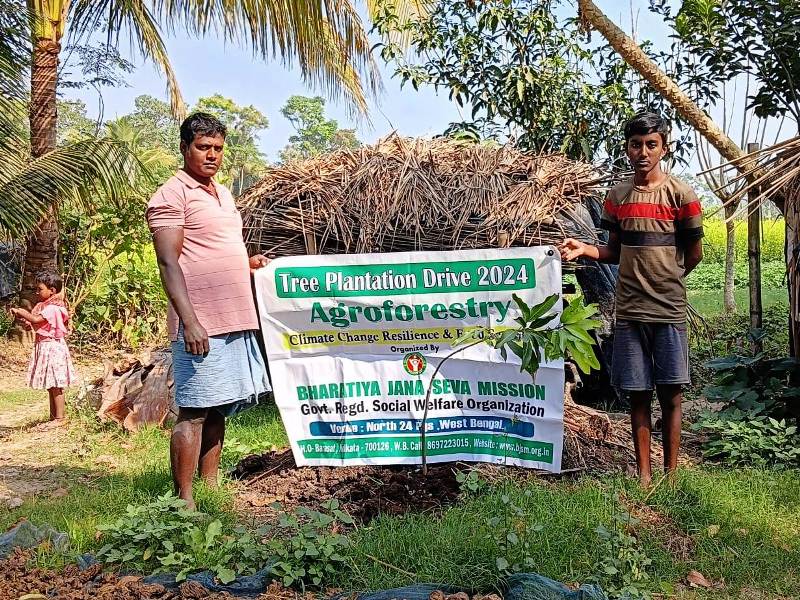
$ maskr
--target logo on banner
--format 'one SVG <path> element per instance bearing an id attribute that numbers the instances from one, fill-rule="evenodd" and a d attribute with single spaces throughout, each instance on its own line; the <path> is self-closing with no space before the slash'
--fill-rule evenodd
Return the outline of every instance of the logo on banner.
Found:
<path id="1" fill-rule="evenodd" d="M 403 359 L 403 365 L 406 372 L 413 376 L 421 375 L 425 370 L 427 365 L 427 359 L 421 354 L 417 352 L 413 352 L 405 355 Z"/>

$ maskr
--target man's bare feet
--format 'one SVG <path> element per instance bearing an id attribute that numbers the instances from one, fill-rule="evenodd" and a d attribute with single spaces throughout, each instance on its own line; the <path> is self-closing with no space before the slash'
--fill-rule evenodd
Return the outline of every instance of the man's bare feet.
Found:
<path id="1" fill-rule="evenodd" d="M 186 502 L 186 509 L 192 511 L 196 511 L 196 504 L 191 495 L 187 497 L 180 496 L 178 497 Z"/>

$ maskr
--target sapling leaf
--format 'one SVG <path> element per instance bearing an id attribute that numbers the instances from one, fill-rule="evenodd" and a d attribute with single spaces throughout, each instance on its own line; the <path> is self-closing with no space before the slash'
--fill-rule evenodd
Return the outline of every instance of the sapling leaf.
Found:
<path id="1" fill-rule="evenodd" d="M 516 294 L 512 294 L 512 298 L 517 305 L 520 310 L 525 321 L 526 322 L 531 320 L 531 308 Z"/>

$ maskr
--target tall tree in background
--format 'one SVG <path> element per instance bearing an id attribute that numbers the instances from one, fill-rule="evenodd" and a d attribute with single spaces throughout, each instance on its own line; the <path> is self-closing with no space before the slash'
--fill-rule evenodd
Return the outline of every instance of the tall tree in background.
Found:
<path id="1" fill-rule="evenodd" d="M 134 100 L 134 112 L 121 117 L 134 128 L 147 131 L 150 143 L 174 154 L 176 158 L 180 156 L 179 147 L 179 122 L 171 111 L 169 103 L 149 95 L 139 95 Z"/>
<path id="2" fill-rule="evenodd" d="M 706 69 L 705 85 L 715 86 L 720 92 L 709 97 L 715 101 L 721 129 L 729 136 L 737 138 L 738 146 L 745 149 L 750 141 L 764 146 L 768 129 L 775 130 L 771 143 L 775 143 L 780 135 L 784 119 L 777 121 L 769 115 L 757 110 L 752 101 L 753 75 L 748 72 L 739 73 L 738 77 L 731 77 L 731 68 L 720 69 L 718 60 L 712 60 L 708 52 L 725 44 L 722 39 L 723 16 L 719 11 L 719 2 L 715 0 L 691 0 L 683 3 L 679 12 L 673 13 L 667 5 L 656 2 L 651 3 L 651 9 L 661 15 L 673 31 L 674 44 L 685 48 L 694 63 L 704 65 Z M 710 145 L 709 141 L 695 132 L 695 145 L 702 173 L 701 178 L 722 203 L 726 228 L 725 274 L 723 293 L 723 302 L 726 312 L 736 312 L 734 273 L 737 223 L 734 219 L 741 203 L 735 197 L 746 182 L 742 180 L 737 181 L 726 172 L 712 169 L 720 166 L 723 161 Z"/>
<path id="3" fill-rule="evenodd" d="M 601 155 L 619 157 L 622 148 L 610 134 L 632 111 L 622 71 L 610 69 L 599 70 L 600 53 L 584 49 L 577 42 L 575 21 L 560 19 L 555 12 L 559 0 L 488 0 L 484 2 L 440 1 L 425 17 L 401 22 L 391 0 L 382 0 L 383 12 L 375 25 L 385 42 L 380 46 L 382 59 L 392 65 L 403 84 L 409 83 L 416 89 L 425 85 L 444 90 L 469 116 L 449 127 L 445 134 L 463 137 L 511 140 L 521 148 L 534 151 L 561 151 L 570 156 L 593 159 Z M 410 57 L 391 39 L 395 31 L 404 32 L 416 53 Z"/>
<path id="4" fill-rule="evenodd" d="M 629 65 L 646 79 L 658 93 L 662 95 L 689 124 L 709 141 L 725 159 L 733 161 L 743 158 L 745 153 L 677 83 L 664 72 L 638 44 L 612 21 L 590 0 L 578 0 L 579 19 L 587 31 L 598 30 L 612 47 Z M 658 0 L 661 5 L 667 4 Z"/>
<path id="5" fill-rule="evenodd" d="M 483 138 L 511 141 L 523 149 L 540 152 L 560 151 L 573 158 L 610 161 L 627 170 L 619 137 L 619 126 L 637 110 L 646 108 L 660 111 L 676 124 L 675 131 L 682 131 L 679 114 L 608 46 L 586 47 L 580 44 L 576 19 L 563 17 L 563 0 L 488 0 L 479 3 L 456 0 L 442 0 L 425 16 L 400 22 L 390 0 L 381 0 L 384 9 L 375 26 L 385 40 L 380 46 L 382 59 L 394 67 L 394 75 L 417 89 L 425 85 L 444 90 L 465 112 L 461 122 L 451 124 L 445 133 L 456 137 Z M 651 58 L 689 83 L 699 98 L 714 92 L 703 85 L 707 72 L 693 68 L 680 46 L 658 51 L 648 42 L 642 46 Z M 673 158 L 686 162 L 691 136 L 676 136 Z M 391 37 L 398 29 L 406 35 L 417 54 L 409 56 Z"/>
<path id="6" fill-rule="evenodd" d="M 27 0 L 27 7 L 33 14 L 30 116 L 31 151 L 34 159 L 55 150 L 57 111 L 56 94 L 59 60 L 63 38 L 68 29 L 74 40 L 84 39 L 98 30 L 105 31 L 109 44 L 116 45 L 122 33 L 127 34 L 143 55 L 158 66 L 166 78 L 173 114 L 181 115 L 185 107 L 161 34 L 162 29 L 182 29 L 193 35 L 219 34 L 227 41 L 239 42 L 245 39 L 254 52 L 268 60 L 277 54 L 285 64 L 297 65 L 306 81 L 325 90 L 333 97 L 343 97 L 355 111 L 366 112 L 365 86 L 375 92 L 380 86 L 379 74 L 370 56 L 370 43 L 353 2 L 346 0 L 233 1 L 222 3 L 188 2 L 129 2 L 122 0 Z M 29 241 L 23 276 L 23 295 L 32 297 L 35 274 L 40 269 L 56 269 L 58 230 L 53 208 Z M 396 0 L 410 14 L 423 9 L 420 2 L 413 0 Z M 22 2 L 13 2 L 20 11 L 26 7 Z M 372 11 L 374 2 L 367 2 L 368 9 Z"/>
<path id="7" fill-rule="evenodd" d="M 0 0 L 0 154 L 3 158 L 3 167 L 0 171 L 0 237 L 20 239 L 34 230 L 41 217 L 56 197 L 81 202 L 90 190 L 101 190 L 113 196 L 123 191 L 132 165 L 123 147 L 109 140 L 99 140 L 68 145 L 44 156 L 31 158 L 30 133 L 25 112 L 28 104 L 27 76 L 30 66 L 30 24 L 35 21 L 35 16 L 16 0 Z"/>
<path id="8" fill-rule="evenodd" d="M 224 165 L 216 177 L 220 182 L 230 187 L 236 197 L 259 178 L 266 166 L 266 160 L 257 147 L 258 134 L 269 127 L 269 120 L 253 106 L 241 106 L 219 94 L 213 96 L 201 98 L 192 110 L 211 113 L 226 125 L 227 130 Z"/>
<path id="9" fill-rule="evenodd" d="M 324 112 L 325 100 L 320 97 L 308 97 L 296 95 L 290 97 L 287 102 L 281 110 L 282 115 L 290 122 L 297 133 L 289 138 L 289 143 L 281 152 L 280 157 L 283 162 L 306 158 L 341 149 L 353 149 L 361 145 L 353 129 L 340 129 L 337 121 L 333 119 L 326 119 Z"/>

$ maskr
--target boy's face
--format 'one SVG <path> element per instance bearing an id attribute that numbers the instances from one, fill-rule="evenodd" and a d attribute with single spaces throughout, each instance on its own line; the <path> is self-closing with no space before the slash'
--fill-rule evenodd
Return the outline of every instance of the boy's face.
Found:
<path id="1" fill-rule="evenodd" d="M 628 139 L 626 147 L 626 154 L 634 170 L 638 173 L 647 173 L 658 167 L 660 162 L 665 155 L 667 150 L 659 133 L 650 133 L 643 135 L 635 135 Z"/>

